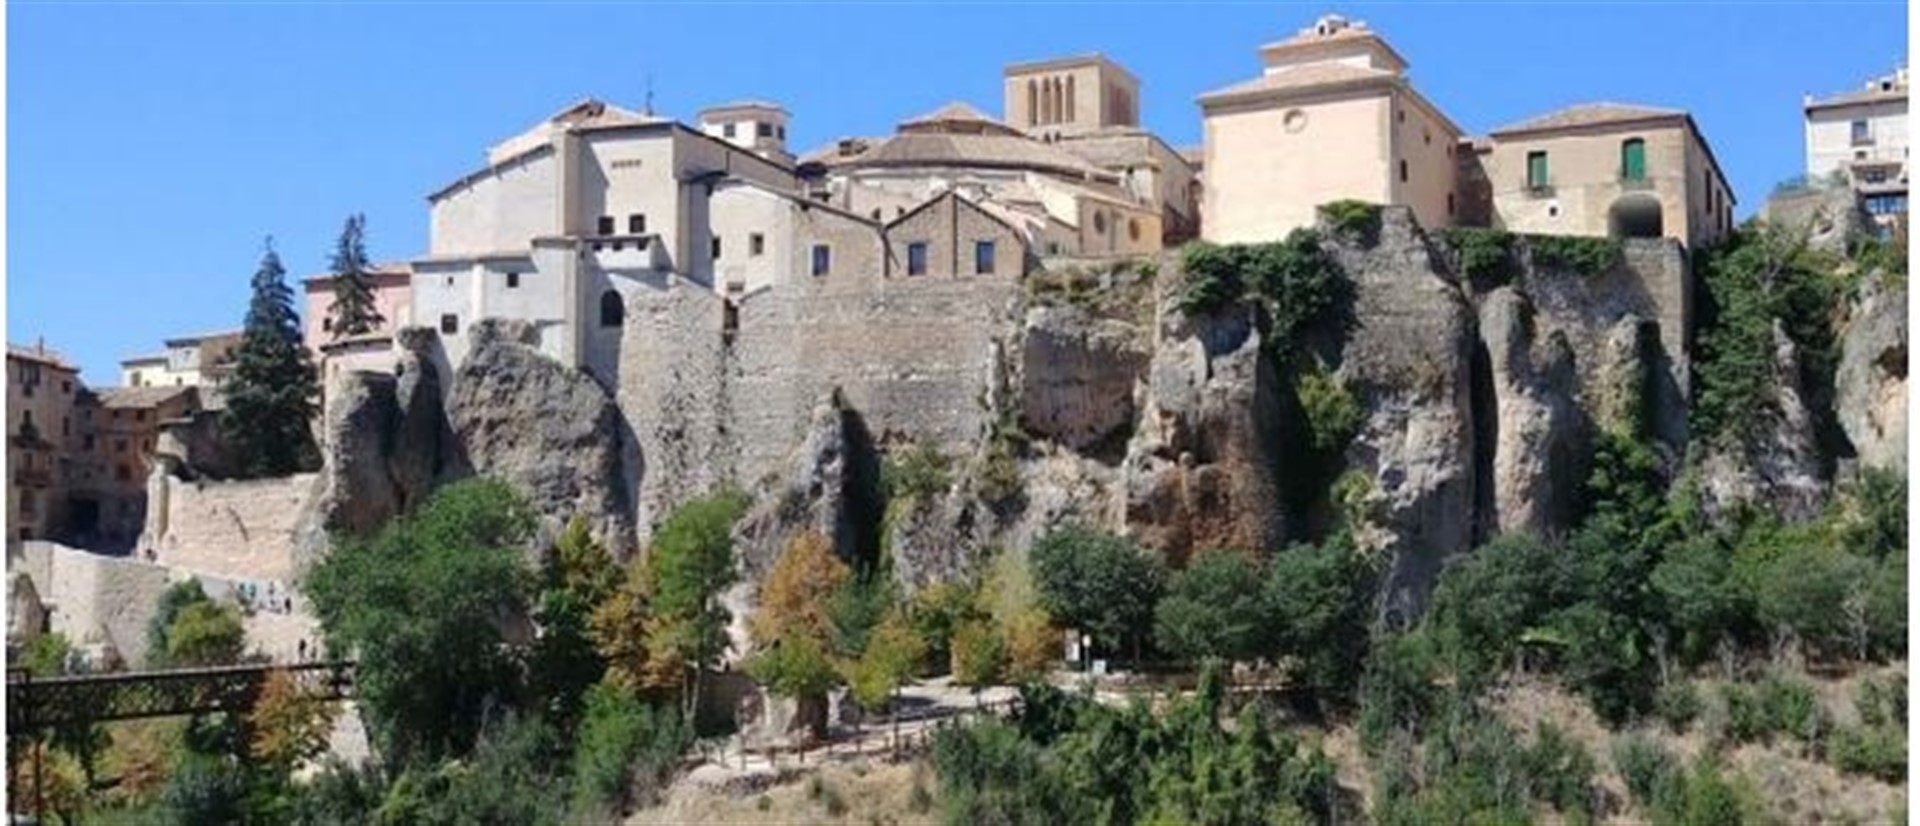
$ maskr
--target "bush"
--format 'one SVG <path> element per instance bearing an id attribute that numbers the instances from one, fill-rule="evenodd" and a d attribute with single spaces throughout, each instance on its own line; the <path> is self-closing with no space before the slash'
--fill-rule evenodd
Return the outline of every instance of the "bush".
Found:
<path id="1" fill-rule="evenodd" d="M 657 799 L 686 748 L 692 744 L 692 731 L 675 707 L 645 702 L 628 689 L 603 682 L 589 689 L 572 762 L 572 812 L 578 817 L 591 817 L 598 813 L 623 811 L 628 804 L 649 805 Z"/>
<path id="2" fill-rule="evenodd" d="M 1906 725 L 1906 681 L 1903 675 L 1895 675 L 1884 681 L 1872 679 L 1862 680 L 1856 688 L 1854 701 L 1857 714 L 1861 722 L 1867 726 Z"/>
<path id="3" fill-rule="evenodd" d="M 167 661 L 175 667 L 197 667 L 234 664 L 240 660 L 245 646 L 244 630 L 238 610 L 232 605 L 201 601 L 185 606 L 177 615 L 167 632 Z"/>
<path id="4" fill-rule="evenodd" d="M 1150 634 L 1153 612 L 1163 586 L 1164 572 L 1159 556 L 1132 541 L 1109 533 L 1078 527 L 1066 527 L 1042 536 L 1031 549 L 1031 564 L 1040 600 L 1048 615 L 1064 625 L 1091 634 L 1097 644 L 1114 651 L 1143 641 Z"/>
<path id="5" fill-rule="evenodd" d="M 1641 734 L 1615 738 L 1613 754 L 1615 767 L 1633 800 L 1644 809 L 1651 808 L 1663 787 L 1674 781 L 1681 769 L 1674 756 L 1652 739 Z"/>
<path id="6" fill-rule="evenodd" d="M 1477 290 L 1489 290 L 1511 283 L 1515 269 L 1511 251 L 1513 236 L 1504 230 L 1474 227 L 1452 227 L 1439 230 L 1440 237 L 1455 253 L 1459 273 Z"/>
<path id="7" fill-rule="evenodd" d="M 1528 235 L 1525 240 L 1535 268 L 1564 271 L 1591 276 L 1604 274 L 1618 263 L 1621 253 L 1621 243 L 1615 238 L 1550 235 Z"/>
<path id="8" fill-rule="evenodd" d="M 1770 677 L 1755 685 L 1729 683 L 1722 686 L 1722 694 L 1727 710 L 1727 735 L 1736 742 L 1766 742 L 1777 734 L 1787 734 L 1810 744 L 1819 744 L 1826 723 L 1824 714 L 1811 687 L 1804 682 L 1775 677 Z"/>
<path id="9" fill-rule="evenodd" d="M 1268 619 L 1265 638 L 1275 659 L 1291 657 L 1303 666 L 1301 679 L 1325 700 L 1336 700 L 1349 696 L 1351 688 L 1359 679 L 1367 651 L 1371 577 L 1356 551 L 1342 535 L 1320 545 L 1296 545 L 1275 554 L 1269 562 L 1264 592 Z"/>
<path id="10" fill-rule="evenodd" d="M 1302 371 L 1295 385 L 1311 448 L 1324 456 L 1336 456 L 1345 451 L 1365 420 L 1365 410 L 1341 380 L 1318 369 Z"/>
<path id="11" fill-rule="evenodd" d="M 1347 242 L 1369 247 L 1377 243 L 1381 224 L 1382 206 L 1351 199 L 1344 199 L 1322 204 L 1318 209 L 1319 216 L 1328 223 L 1338 237 Z"/>
<path id="12" fill-rule="evenodd" d="M 1684 680 L 1678 680 L 1661 686 L 1655 694 L 1655 713 L 1665 724 L 1670 731 L 1676 734 L 1684 733 L 1699 716 L 1704 705 L 1693 684 Z"/>
<path id="13" fill-rule="evenodd" d="M 1337 262 L 1322 248 L 1319 234 L 1309 228 L 1296 228 L 1281 242 L 1252 245 L 1217 246 L 1197 243 L 1188 246 L 1182 256 L 1187 279 L 1175 298 L 1177 309 L 1191 316 L 1212 313 L 1244 298 L 1259 302 L 1268 319 L 1267 339 L 1276 358 L 1284 364 L 1292 359 L 1298 339 L 1310 326 L 1327 319 L 1348 290 Z"/>
<path id="14" fill-rule="evenodd" d="M 36 637 L 29 645 L 24 658 L 24 666 L 35 677 L 60 675 L 66 673 L 69 661 L 73 651 L 72 647 L 65 635 L 59 632 L 49 632 Z"/>
<path id="15" fill-rule="evenodd" d="M 1906 779 L 1907 759 L 1906 749 L 1907 737 L 1905 729 L 1887 725 L 1869 725 L 1843 728 L 1834 732 L 1828 745 L 1828 760 L 1843 772 L 1874 777 L 1889 783 L 1900 784 Z"/>
<path id="16" fill-rule="evenodd" d="M 149 621 L 147 629 L 147 665 L 151 668 L 167 668 L 168 633 L 180 612 L 190 605 L 205 602 L 209 600 L 197 578 L 180 581 L 169 586 L 160 596 L 155 614 Z"/>
<path id="17" fill-rule="evenodd" d="M 918 504 L 924 504 L 945 493 L 951 484 L 951 461 L 932 443 L 920 443 L 894 454 L 890 453 L 883 462 L 881 473 L 882 484 L 889 500 L 902 500 Z"/>
<path id="18" fill-rule="evenodd" d="M 955 630 L 952 647 L 952 673 L 956 684 L 978 689 L 995 684 L 999 681 L 1005 658 L 1004 644 L 999 634 L 984 622 L 973 621 L 962 624 Z"/>
<path id="19" fill-rule="evenodd" d="M 1161 650 L 1194 662 L 1209 658 L 1244 661 L 1254 659 L 1265 653 L 1268 612 L 1262 589 L 1265 568 L 1248 554 L 1233 549 L 1215 549 L 1196 556 L 1186 569 L 1172 575 L 1166 593 L 1155 608 L 1155 638 Z"/>

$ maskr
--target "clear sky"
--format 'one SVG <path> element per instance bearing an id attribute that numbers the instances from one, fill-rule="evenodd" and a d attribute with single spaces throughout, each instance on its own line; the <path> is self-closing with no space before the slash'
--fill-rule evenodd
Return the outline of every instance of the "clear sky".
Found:
<path id="1" fill-rule="evenodd" d="M 271 234 L 294 278 L 320 272 L 346 214 L 364 211 L 374 259 L 406 258 L 426 248 L 426 194 L 482 164 L 485 148 L 586 95 L 641 108 L 651 76 L 655 111 L 689 120 L 702 105 L 743 97 L 773 98 L 791 110 L 790 146 L 803 152 L 846 134 L 885 134 L 895 122 L 958 98 L 997 114 L 1003 63 L 1099 50 L 1141 77 L 1143 121 L 1177 147 L 1200 140 L 1196 95 L 1258 74 L 1257 47 L 1334 10 L 1371 23 L 1410 60 L 1413 83 L 1472 134 L 1574 102 L 1616 100 L 1686 108 L 1695 116 L 1736 188 L 1739 216 L 1751 214 L 1774 183 L 1802 169 L 1801 95 L 1849 90 L 1906 58 L 1906 3 L 1686 4 L 1670 2 L 1131 5 L 1127 3 L 527 5 L 32 4 L 14 1 L 7 10 L 7 336 L 16 343 L 44 339 L 82 364 L 89 384 L 114 384 L 120 357 L 158 350 L 165 336 L 239 326 L 263 237 Z"/>

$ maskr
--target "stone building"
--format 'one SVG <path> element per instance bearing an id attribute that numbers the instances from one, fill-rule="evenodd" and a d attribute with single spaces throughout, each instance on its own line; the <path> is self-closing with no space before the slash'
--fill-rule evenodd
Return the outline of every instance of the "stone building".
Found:
<path id="1" fill-rule="evenodd" d="M 66 533 L 70 544 L 113 552 L 129 551 L 142 531 L 146 514 L 147 483 L 154 469 L 156 450 L 162 429 L 172 423 L 190 420 L 201 408 L 202 386 L 185 385 L 84 389 L 77 404 L 79 441 L 71 445 Z"/>
<path id="2" fill-rule="evenodd" d="M 1671 237 L 1693 248 L 1712 246 L 1732 231 L 1734 199 L 1730 185 L 1692 117 L 1682 110 L 1616 103 L 1594 103 L 1571 106 L 1491 131 L 1487 140 L 1462 144 L 1463 189 L 1490 206 L 1490 225 L 1521 233 L 1626 237 Z"/>
<path id="3" fill-rule="evenodd" d="M 76 437 L 76 400 L 84 391 L 76 367 L 41 343 L 28 347 L 9 345 L 7 353 L 7 426 L 8 460 L 7 537 L 8 541 L 46 538 L 62 534 L 67 516 L 67 492 L 72 472 L 69 459 L 70 447 Z"/>
<path id="4" fill-rule="evenodd" d="M 895 219 L 953 189 L 976 204 L 988 205 L 1020 229 L 1029 245 L 1045 255 L 1096 256 L 1148 254 L 1163 248 L 1162 209 L 1150 198 L 1141 198 L 1127 187 L 1125 175 L 1103 168 L 1055 143 L 1032 137 L 963 103 L 956 102 L 898 124 L 894 135 L 876 138 L 848 138 L 803 157 L 801 170 L 811 197 L 879 223 Z"/>
<path id="5" fill-rule="evenodd" d="M 169 338 L 163 342 L 164 351 L 132 357 L 121 362 L 120 383 L 126 387 L 197 386 L 217 386 L 226 379 L 230 355 L 244 337 L 244 331 L 235 329 Z"/>
<path id="6" fill-rule="evenodd" d="M 768 101 L 748 100 L 717 105 L 703 110 L 697 115 L 701 131 L 782 165 L 791 166 L 795 159 L 786 146 L 786 130 L 790 114 L 782 107 Z"/>
<path id="7" fill-rule="evenodd" d="M 1455 150 L 1461 131 L 1438 107 L 1414 89 L 1406 75 L 1407 60 L 1364 23 L 1329 14 L 1289 38 L 1260 47 L 1264 70 L 1260 77 L 1200 95 L 1204 118 L 1203 238 L 1216 242 L 1253 242 L 1279 239 L 1295 228 L 1312 225 L 1317 205 L 1343 199 L 1409 206 L 1423 227 L 1435 228 L 1454 224 L 1457 210 Z"/>
<path id="8" fill-rule="evenodd" d="M 1884 227 L 1907 212 L 1908 127 L 1907 122 L 1907 69 L 1903 65 L 1890 74 L 1873 80 L 1859 90 L 1818 98 L 1808 95 L 1803 102 L 1808 179 L 1818 181 L 1838 177 L 1858 191 L 1864 207 Z"/>
<path id="9" fill-rule="evenodd" d="M 564 364 L 581 367 L 609 386 L 618 372 L 620 330 L 627 300 L 638 290 L 678 278 L 712 287 L 714 258 L 720 253 L 707 221 L 707 190 L 717 179 L 736 177 L 791 191 L 795 184 L 791 168 L 726 140 L 668 119 L 639 114 L 596 100 L 584 100 L 491 149 L 485 166 L 429 195 L 431 222 L 429 252 L 412 261 L 410 322 L 438 330 L 448 366 L 464 360 L 469 325 L 483 317 L 518 318 L 532 323 L 540 350 Z"/>

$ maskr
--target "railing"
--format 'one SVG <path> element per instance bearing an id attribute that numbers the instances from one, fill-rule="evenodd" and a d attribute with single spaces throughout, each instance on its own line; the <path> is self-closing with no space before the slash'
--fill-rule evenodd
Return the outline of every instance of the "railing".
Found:
<path id="1" fill-rule="evenodd" d="M 286 665 L 249 665 L 39 678 L 22 669 L 9 670 L 7 686 L 7 728 L 9 736 L 20 736 L 39 730 L 63 725 L 249 709 L 269 676 L 278 672 L 291 676 L 304 695 L 324 701 L 352 697 L 355 663 L 348 661 Z"/>

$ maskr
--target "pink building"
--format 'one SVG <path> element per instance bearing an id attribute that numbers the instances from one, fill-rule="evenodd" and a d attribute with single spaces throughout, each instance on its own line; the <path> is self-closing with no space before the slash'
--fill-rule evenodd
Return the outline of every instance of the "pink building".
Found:
<path id="1" fill-rule="evenodd" d="M 317 364 L 329 352 L 345 348 L 358 352 L 390 350 L 392 332 L 409 322 L 411 269 L 405 262 L 375 264 L 370 271 L 375 305 L 384 322 L 372 333 L 344 339 L 335 335 L 330 311 L 335 299 L 335 274 L 325 273 L 303 279 L 306 295 L 303 340 Z"/>

